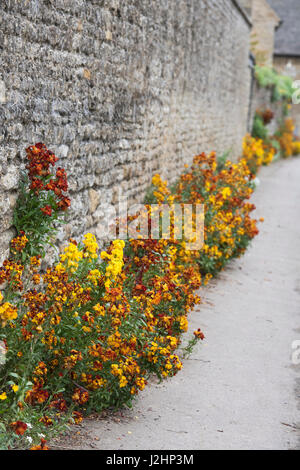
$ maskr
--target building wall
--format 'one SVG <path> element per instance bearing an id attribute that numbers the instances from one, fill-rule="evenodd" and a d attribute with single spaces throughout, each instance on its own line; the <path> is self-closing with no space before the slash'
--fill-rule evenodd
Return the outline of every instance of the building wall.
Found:
<path id="1" fill-rule="evenodd" d="M 27 2 L 16 0 L 2 0 L 0 6 L 1 27 L 0 32 L 0 193 L 1 224 L 0 229 L 0 259 L 4 254 L 13 233 L 11 226 L 12 212 L 17 195 L 19 173 L 24 165 L 24 148 L 33 143 L 42 141 L 61 158 L 60 165 L 68 170 L 72 203 L 69 223 L 60 235 L 61 240 L 69 236 L 78 237 L 89 229 L 101 237 L 102 203 L 116 200 L 118 188 L 124 188 L 131 200 L 141 202 L 154 172 L 161 172 L 164 177 L 173 180 L 197 152 L 215 150 L 220 154 L 230 148 L 235 159 L 240 152 L 243 136 L 246 132 L 250 89 L 250 74 L 248 63 L 250 26 L 233 0 L 31 0 Z"/>
<path id="2" fill-rule="evenodd" d="M 272 66 L 273 62 L 275 33 L 275 29 L 281 21 L 274 11 L 270 6 L 266 0 L 252 0 L 252 10 L 251 18 L 253 25 L 251 36 L 252 42 L 252 48 L 256 58 L 257 63 Z"/>
<path id="3" fill-rule="evenodd" d="M 252 15 L 252 4 L 253 0 L 240 0 L 240 2 L 239 2 L 246 12 L 251 18 Z"/>
<path id="4" fill-rule="evenodd" d="M 300 57 L 284 57 L 274 56 L 274 67 L 279 73 L 290 76 L 296 81 L 300 81 Z M 296 128 L 295 131 L 298 136 L 300 136 L 300 104 L 292 104 L 291 115 L 294 120 Z"/>

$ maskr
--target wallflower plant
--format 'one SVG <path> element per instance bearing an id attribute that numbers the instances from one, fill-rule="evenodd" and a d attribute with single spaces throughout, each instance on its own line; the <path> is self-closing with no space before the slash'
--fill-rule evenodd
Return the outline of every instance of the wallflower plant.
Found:
<path id="1" fill-rule="evenodd" d="M 204 245 L 200 251 L 188 251 L 185 238 L 113 240 L 101 253 L 94 234 L 86 234 L 81 242 L 71 239 L 58 258 L 42 270 L 41 262 L 44 258 L 47 244 L 52 241 L 54 230 L 71 203 L 67 193 L 67 178 L 64 169 L 54 169 L 57 158 L 43 143 L 27 148 L 27 175 L 23 180 L 14 218 L 17 233 L 11 244 L 10 256 L 0 269 L 0 339 L 5 349 L 5 362 L 0 367 L 0 448 L 31 448 L 35 450 L 47 450 L 47 438 L 65 429 L 69 422 L 79 424 L 85 414 L 111 407 L 131 406 L 136 395 L 144 389 L 152 373 L 161 380 L 174 375 L 183 367 L 178 351 L 182 335 L 188 329 L 188 313 L 201 301 L 196 291 L 222 269 L 233 258 L 241 255 L 258 232 L 256 220 L 250 217 L 254 207 L 249 201 L 253 189 L 252 176 L 245 159 L 237 163 L 226 162 L 219 168 L 215 154 L 195 156 L 192 167 L 188 168 L 171 190 L 158 174 L 154 176 L 149 198 L 157 204 L 205 204 L 205 222 Z M 204 339 L 204 335 L 199 328 L 182 353 L 188 354 L 198 341 Z"/>

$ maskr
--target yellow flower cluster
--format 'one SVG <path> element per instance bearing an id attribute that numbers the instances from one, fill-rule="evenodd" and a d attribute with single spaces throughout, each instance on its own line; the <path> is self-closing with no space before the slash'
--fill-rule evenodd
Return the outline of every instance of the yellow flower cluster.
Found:
<path id="1" fill-rule="evenodd" d="M 90 281 L 96 286 L 98 285 L 99 280 L 103 279 L 102 278 L 102 276 L 99 270 L 98 269 L 94 269 L 89 272 L 88 279 Z"/>
<path id="2" fill-rule="evenodd" d="M 76 243 L 72 241 L 64 250 L 64 254 L 60 255 L 61 262 L 65 264 L 71 273 L 73 273 L 77 270 L 79 262 L 83 257 L 83 253 L 79 250 L 77 245 Z"/>
<path id="3" fill-rule="evenodd" d="M 124 264 L 123 259 L 123 251 L 125 244 L 123 240 L 116 240 L 112 242 L 111 253 L 103 251 L 101 253 L 101 258 L 104 260 L 108 260 L 109 262 L 106 268 L 106 278 L 105 285 L 106 289 L 109 289 L 112 280 L 115 280 L 121 272 Z"/>
<path id="4" fill-rule="evenodd" d="M 248 161 L 255 157 L 257 162 L 258 166 L 262 165 L 264 154 L 263 141 L 260 139 L 249 136 L 251 135 L 246 135 L 246 136 L 243 142 L 243 155 L 246 159 Z"/>
<path id="5" fill-rule="evenodd" d="M 128 382 L 125 375 L 123 375 L 123 369 L 116 364 L 112 364 L 111 369 L 112 374 L 118 377 L 119 377 L 119 384 L 120 388 L 122 388 L 126 386 Z"/>
<path id="6" fill-rule="evenodd" d="M 167 202 L 171 205 L 174 201 L 174 196 L 170 194 L 169 190 L 168 189 L 167 182 L 162 180 L 160 175 L 159 174 L 155 174 L 152 179 L 152 183 L 156 188 L 157 189 L 153 192 L 153 196 L 155 197 L 158 204 L 162 203 L 163 201 Z"/>
<path id="7" fill-rule="evenodd" d="M 4 327 L 8 321 L 11 321 L 16 319 L 18 315 L 17 311 L 17 307 L 13 307 L 9 302 L 6 302 L 2 304 L 1 303 L 3 299 L 1 292 L 0 293 L 0 319 L 2 322 L 2 326 Z"/>
<path id="8" fill-rule="evenodd" d="M 222 189 L 221 192 L 223 199 L 226 199 L 230 197 L 232 193 L 231 189 L 228 187 L 226 187 Z"/>
<path id="9" fill-rule="evenodd" d="M 60 257 L 61 262 L 66 265 L 66 266 L 71 273 L 73 273 L 77 270 L 79 263 L 82 259 L 87 259 L 90 263 L 97 258 L 97 251 L 99 247 L 97 243 L 96 238 L 92 233 L 88 233 L 84 236 L 83 243 L 84 247 L 83 250 L 80 249 L 75 241 L 71 240 L 69 245 L 64 249 L 64 253 Z M 63 266 L 61 264 L 57 266 L 58 270 L 64 270 Z M 94 273 L 95 278 L 96 273 Z"/>
<path id="10" fill-rule="evenodd" d="M 262 139 L 255 138 L 247 134 L 244 139 L 243 144 L 243 157 L 246 161 L 252 173 L 255 174 L 259 168 L 263 165 L 269 165 L 273 161 L 276 151 L 271 145 L 266 145 Z"/>
<path id="11" fill-rule="evenodd" d="M 293 155 L 299 155 L 300 153 L 300 141 L 294 141 L 292 145 L 293 151 Z"/>
<path id="12" fill-rule="evenodd" d="M 89 260 L 97 259 L 97 251 L 99 247 L 97 243 L 96 238 L 93 234 L 89 233 L 87 233 L 84 237 L 83 243 L 85 247 L 84 253 L 84 257 L 91 259 Z"/>

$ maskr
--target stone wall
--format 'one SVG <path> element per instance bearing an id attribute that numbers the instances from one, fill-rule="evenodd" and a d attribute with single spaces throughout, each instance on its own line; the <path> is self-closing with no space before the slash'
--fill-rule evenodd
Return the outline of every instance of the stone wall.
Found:
<path id="1" fill-rule="evenodd" d="M 41 140 L 61 158 L 60 164 L 68 170 L 72 202 L 70 220 L 60 237 L 79 236 L 89 229 L 101 236 L 101 204 L 115 200 L 118 188 L 123 187 L 131 200 L 141 202 L 154 172 L 159 172 L 172 181 L 197 152 L 215 150 L 220 154 L 230 148 L 235 159 L 240 152 L 243 135 L 246 133 L 250 90 L 250 72 L 248 64 L 250 24 L 240 10 L 236 1 L 222 0 L 0 0 L 0 206 L 1 210 L 0 253 L 2 257 L 12 235 L 11 216 L 17 194 L 18 176 L 24 162 L 24 147 Z"/>

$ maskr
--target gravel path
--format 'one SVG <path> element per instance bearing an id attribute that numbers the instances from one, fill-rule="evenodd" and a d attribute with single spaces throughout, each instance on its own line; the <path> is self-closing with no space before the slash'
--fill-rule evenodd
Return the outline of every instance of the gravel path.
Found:
<path id="1" fill-rule="evenodd" d="M 300 449 L 300 366 L 292 363 L 292 342 L 300 339 L 300 158 L 295 158 L 263 168 L 259 176 L 261 183 L 255 192 L 254 201 L 258 206 L 257 217 L 265 217 L 265 223 L 261 225 L 261 232 L 244 257 L 234 262 L 202 292 L 203 303 L 191 316 L 191 331 L 199 327 L 205 331 L 206 340 L 198 345 L 192 356 L 184 362 L 184 368 L 176 377 L 161 384 L 153 383 L 142 393 L 133 409 L 95 419 L 86 420 L 76 439 L 69 438 L 65 442 L 66 447 L 86 449 L 166 449 Z"/>

